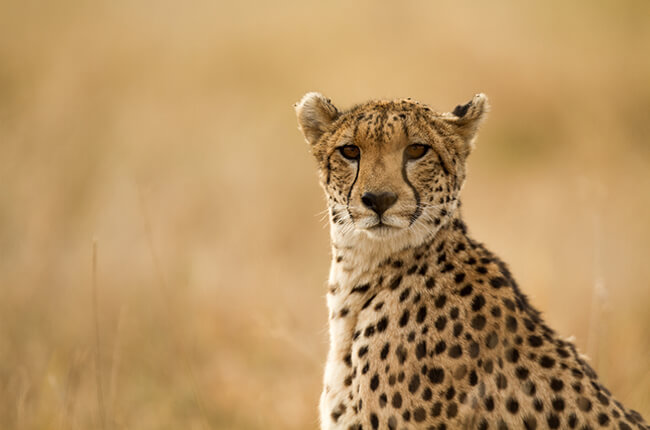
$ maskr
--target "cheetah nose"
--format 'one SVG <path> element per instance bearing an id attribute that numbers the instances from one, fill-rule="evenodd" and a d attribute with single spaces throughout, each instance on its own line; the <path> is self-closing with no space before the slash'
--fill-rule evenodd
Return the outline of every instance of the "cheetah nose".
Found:
<path id="1" fill-rule="evenodd" d="M 392 192 L 383 192 L 377 193 L 365 192 L 361 198 L 363 204 L 368 208 L 374 211 L 380 217 L 389 208 L 397 201 L 397 195 Z"/>

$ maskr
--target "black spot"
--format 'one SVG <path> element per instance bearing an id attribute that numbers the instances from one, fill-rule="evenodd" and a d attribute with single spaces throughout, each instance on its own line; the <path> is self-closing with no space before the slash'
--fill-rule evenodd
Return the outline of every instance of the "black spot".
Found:
<path id="1" fill-rule="evenodd" d="M 484 403 L 485 409 L 489 412 L 493 410 L 494 410 L 494 401 L 492 396 L 489 396 L 484 399 Z"/>
<path id="2" fill-rule="evenodd" d="M 469 346 L 469 354 L 471 358 L 475 358 L 479 355 L 480 347 L 478 343 L 474 341 L 472 341 Z"/>
<path id="3" fill-rule="evenodd" d="M 427 376 L 430 382 L 436 384 L 437 384 L 441 383 L 444 379 L 444 371 L 442 368 L 436 367 L 432 367 L 428 372 Z"/>
<path id="4" fill-rule="evenodd" d="M 539 360 L 539 363 L 542 367 L 547 368 L 552 368 L 555 364 L 555 360 L 551 357 L 546 355 L 542 355 Z"/>
<path id="5" fill-rule="evenodd" d="M 536 385 L 531 381 L 526 381 L 523 385 L 523 392 L 529 396 L 534 396 L 536 392 Z"/>
<path id="6" fill-rule="evenodd" d="M 510 413 L 515 414 L 519 409 L 519 404 L 516 399 L 515 399 L 511 397 L 507 399 L 506 403 L 506 407 Z"/>
<path id="7" fill-rule="evenodd" d="M 477 273 L 482 274 L 487 274 L 487 270 L 485 266 L 477 266 L 475 270 L 476 270 Z"/>
<path id="8" fill-rule="evenodd" d="M 469 295 L 473 292 L 473 288 L 471 284 L 467 284 L 459 291 L 459 295 L 464 297 Z"/>
<path id="9" fill-rule="evenodd" d="M 397 430 L 397 418 L 396 420 L 395 416 L 390 416 L 387 423 L 388 427 L 389 430 Z"/>
<path id="10" fill-rule="evenodd" d="M 532 335 L 528 336 L 528 342 L 530 346 L 537 347 L 541 346 L 543 344 L 543 340 L 542 337 L 535 335 Z"/>
<path id="11" fill-rule="evenodd" d="M 400 318 L 399 323 L 400 327 L 403 327 L 407 325 L 410 315 L 409 310 L 407 309 L 405 309 L 402 314 Z"/>
<path id="12" fill-rule="evenodd" d="M 423 306 L 419 308 L 416 318 L 417 323 L 421 323 L 424 322 L 425 319 L 427 314 L 427 308 L 424 306 Z"/>
<path id="13" fill-rule="evenodd" d="M 535 430 L 537 427 L 537 421 L 535 417 L 531 415 L 527 415 L 529 416 L 524 417 L 523 421 L 525 429 L 528 430 Z"/>
<path id="14" fill-rule="evenodd" d="M 456 337 L 460 336 L 461 333 L 462 335 L 463 327 L 462 323 L 458 322 L 454 324 L 453 331 L 453 335 Z"/>
<path id="15" fill-rule="evenodd" d="M 501 313 L 501 309 L 497 306 L 494 306 L 491 310 L 491 312 L 492 316 L 496 317 L 500 317 L 502 312 Z"/>
<path id="16" fill-rule="evenodd" d="M 506 326 L 509 331 L 514 333 L 515 332 L 517 331 L 517 320 L 512 316 L 508 315 L 506 318 Z"/>
<path id="17" fill-rule="evenodd" d="M 411 291 L 410 288 L 406 288 L 400 295 L 399 300 L 400 302 L 404 302 L 408 297 L 409 296 Z"/>
<path id="18" fill-rule="evenodd" d="M 556 348 L 556 351 L 560 357 L 564 358 L 568 358 L 570 355 L 570 353 L 564 349 L 560 348 Z"/>
<path id="19" fill-rule="evenodd" d="M 444 316 L 440 316 L 436 319 L 435 323 L 435 327 L 436 327 L 438 331 L 442 331 L 446 325 L 447 321 L 446 317 Z"/>
<path id="20" fill-rule="evenodd" d="M 385 331 L 388 325 L 388 318 L 384 316 L 384 317 L 380 319 L 377 323 L 377 330 L 378 332 L 382 332 Z"/>
<path id="21" fill-rule="evenodd" d="M 374 294 L 363 304 L 362 309 L 366 309 L 372 302 L 375 298 L 376 298 L 377 294 Z"/>
<path id="22" fill-rule="evenodd" d="M 381 360 L 385 360 L 387 358 L 390 348 L 390 344 L 387 342 L 383 347 L 380 353 L 380 356 Z"/>
<path id="23" fill-rule="evenodd" d="M 455 273 L 454 279 L 455 283 L 459 284 L 460 283 L 465 279 L 466 274 L 461 272 L 456 274 Z"/>
<path id="24" fill-rule="evenodd" d="M 447 417 L 449 418 L 455 418 L 458 412 L 458 407 L 456 403 L 455 402 L 451 402 L 447 407 Z"/>
<path id="25" fill-rule="evenodd" d="M 404 347 L 404 346 L 400 344 L 397 348 L 396 351 L 395 355 L 396 355 L 401 365 L 402 364 L 405 362 L 405 361 L 407 357 L 407 351 Z"/>
<path id="26" fill-rule="evenodd" d="M 517 377 L 521 380 L 524 380 L 528 378 L 529 374 L 529 370 L 526 368 L 522 366 L 520 366 L 515 369 L 515 373 Z"/>
<path id="27" fill-rule="evenodd" d="M 358 351 L 358 357 L 361 358 L 368 352 L 368 346 L 362 346 Z"/>
<path id="28" fill-rule="evenodd" d="M 609 423 L 610 419 L 608 415 L 604 413 L 600 413 L 598 416 L 598 421 L 601 426 L 607 426 Z"/>
<path id="29" fill-rule="evenodd" d="M 377 415 L 375 413 L 371 413 L 370 415 L 370 419 L 371 423 L 373 429 L 378 429 L 379 424 Z"/>
<path id="30" fill-rule="evenodd" d="M 471 321 L 471 325 L 474 329 L 478 330 L 482 330 L 485 326 L 486 322 L 486 318 L 481 314 L 477 314 Z"/>
<path id="31" fill-rule="evenodd" d="M 448 400 L 449 400 L 453 399 L 456 393 L 456 391 L 454 387 L 452 386 L 451 385 L 445 394 L 445 398 Z"/>
<path id="32" fill-rule="evenodd" d="M 478 376 L 476 371 L 474 370 L 472 370 L 469 374 L 468 380 L 471 386 L 475 386 L 478 382 Z"/>
<path id="33" fill-rule="evenodd" d="M 474 311 L 478 311 L 485 305 L 486 301 L 483 295 L 479 294 L 478 294 L 473 298 L 472 303 L 472 310 Z"/>
<path id="34" fill-rule="evenodd" d="M 426 343 L 425 341 L 421 341 L 416 347 L 416 356 L 418 360 L 420 360 L 424 357 L 426 356 Z"/>
<path id="35" fill-rule="evenodd" d="M 431 399 L 433 394 L 431 389 L 427 387 L 423 392 L 422 395 L 422 399 L 426 401 L 432 400 Z"/>
<path id="36" fill-rule="evenodd" d="M 441 269 L 441 273 L 446 273 L 453 270 L 455 266 L 453 264 L 449 263 L 448 263 Z"/>
<path id="37" fill-rule="evenodd" d="M 519 351 L 515 348 L 508 348 L 510 349 L 506 350 L 505 355 L 506 360 L 512 363 L 516 363 L 519 359 L 520 353 L 519 355 Z"/>
<path id="38" fill-rule="evenodd" d="M 398 392 L 396 392 L 393 396 L 392 401 L 391 403 L 393 407 L 397 409 L 401 408 L 402 404 L 402 397 L 400 393 Z"/>
<path id="39" fill-rule="evenodd" d="M 411 417 L 411 413 L 410 410 L 406 409 L 402 414 L 403 419 L 407 422 L 409 421 Z"/>
<path id="40" fill-rule="evenodd" d="M 351 293 L 359 293 L 361 294 L 366 292 L 369 290 L 370 286 L 369 284 L 364 284 L 354 287 L 351 291 Z"/>
<path id="41" fill-rule="evenodd" d="M 402 276 L 400 275 L 399 275 L 392 280 L 389 287 L 392 290 L 394 290 L 398 288 L 402 280 Z"/>
<path id="42" fill-rule="evenodd" d="M 515 305 L 513 301 L 507 298 L 505 298 L 504 297 L 503 302 L 507 309 L 511 311 L 515 311 Z"/>
<path id="43" fill-rule="evenodd" d="M 550 386 L 554 392 L 555 391 L 558 392 L 562 390 L 564 386 L 563 382 L 560 380 L 556 378 L 552 378 L 550 382 Z"/>
<path id="44" fill-rule="evenodd" d="M 602 405 L 607 406 L 609 405 L 609 400 L 604 394 L 599 391 L 597 394 L 597 397 L 599 401 Z"/>
<path id="45" fill-rule="evenodd" d="M 438 355 L 442 353 L 446 350 L 446 345 L 445 341 L 441 340 L 435 346 L 434 350 L 436 355 Z"/>
<path id="46" fill-rule="evenodd" d="M 370 383 L 370 387 L 372 391 L 376 391 L 379 385 L 379 378 L 378 374 L 375 373 L 371 379 Z"/>
<path id="47" fill-rule="evenodd" d="M 387 403 L 387 397 L 385 393 L 382 393 L 379 398 L 379 406 L 382 408 L 384 408 Z"/>
<path id="48" fill-rule="evenodd" d="M 423 422 L 426 416 L 426 412 L 423 407 L 419 407 L 413 410 L 413 417 L 416 422 Z"/>
<path id="49" fill-rule="evenodd" d="M 498 342 L 498 337 L 496 333 L 497 332 L 491 331 L 486 338 L 485 343 L 485 344 L 489 349 L 493 349 L 497 346 Z"/>
<path id="50" fill-rule="evenodd" d="M 432 277 L 428 278 L 425 284 L 426 288 L 428 289 L 432 289 L 435 285 L 435 281 Z"/>
<path id="51" fill-rule="evenodd" d="M 503 277 L 493 277 L 495 278 L 490 278 L 490 285 L 494 288 L 500 288 L 507 285 L 508 284 L 507 280 Z"/>
<path id="52" fill-rule="evenodd" d="M 375 327 L 372 325 L 365 328 L 364 335 L 366 337 L 371 337 L 375 332 Z"/>
<path id="53" fill-rule="evenodd" d="M 508 383 L 506 378 L 502 373 L 498 373 L 496 377 L 496 384 L 499 389 L 503 389 L 507 388 Z"/>
<path id="54" fill-rule="evenodd" d="M 549 428 L 554 429 L 559 428 L 560 424 L 560 420 L 558 416 L 554 414 L 549 414 L 547 418 L 547 423 L 549 427 Z"/>
<path id="55" fill-rule="evenodd" d="M 350 367 L 352 365 L 351 358 L 351 354 L 348 354 L 344 356 L 344 361 L 346 365 Z"/>
<path id="56" fill-rule="evenodd" d="M 435 306 L 439 309 L 443 308 L 445 304 L 447 299 L 446 295 L 442 294 L 438 296 L 437 296 L 434 302 Z"/>
<path id="57" fill-rule="evenodd" d="M 565 403 L 563 399 L 558 397 L 556 398 L 554 398 L 551 403 L 553 407 L 553 409 L 559 412 L 563 411 L 565 407 Z"/>
<path id="58" fill-rule="evenodd" d="M 462 349 L 460 345 L 458 344 L 451 346 L 448 352 L 448 355 L 452 358 L 457 358 L 461 356 L 462 354 Z"/>
<path id="59" fill-rule="evenodd" d="M 450 310 L 449 315 L 451 319 L 457 319 L 459 315 L 459 309 L 456 307 L 454 307 Z"/>
<path id="60" fill-rule="evenodd" d="M 419 376 L 416 372 L 411 378 L 408 385 L 409 392 L 413 394 L 417 391 L 420 385 L 420 378 Z"/>
<path id="61" fill-rule="evenodd" d="M 578 421 L 577 417 L 575 413 L 571 413 L 568 418 L 568 421 L 567 421 L 570 428 L 575 428 L 577 425 Z"/>

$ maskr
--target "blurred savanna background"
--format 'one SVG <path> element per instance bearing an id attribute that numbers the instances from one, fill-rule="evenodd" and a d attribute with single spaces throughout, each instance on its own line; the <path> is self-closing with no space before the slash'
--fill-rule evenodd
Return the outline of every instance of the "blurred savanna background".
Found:
<path id="1" fill-rule="evenodd" d="M 648 1 L 448 2 L 421 1 L 289 2 L 17 1 L 0 2 L 0 429 L 316 429 L 321 374 L 327 348 L 325 286 L 329 263 L 328 231 L 314 163 L 296 125 L 292 106 L 306 91 L 321 91 L 343 108 L 370 98 L 412 97 L 444 112 L 484 91 L 493 106 L 469 163 L 469 178 L 464 190 L 464 213 L 472 234 L 507 261 L 520 284 L 557 332 L 574 338 L 616 397 L 650 419 L 650 9 Z"/>

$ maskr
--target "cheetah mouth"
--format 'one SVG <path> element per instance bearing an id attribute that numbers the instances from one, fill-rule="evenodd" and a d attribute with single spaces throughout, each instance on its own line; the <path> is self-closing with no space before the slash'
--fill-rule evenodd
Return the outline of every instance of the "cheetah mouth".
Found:
<path id="1" fill-rule="evenodd" d="M 375 224 L 369 227 L 367 227 L 367 230 L 374 232 L 384 232 L 391 231 L 399 229 L 399 227 L 384 223 L 384 222 L 380 221 Z"/>

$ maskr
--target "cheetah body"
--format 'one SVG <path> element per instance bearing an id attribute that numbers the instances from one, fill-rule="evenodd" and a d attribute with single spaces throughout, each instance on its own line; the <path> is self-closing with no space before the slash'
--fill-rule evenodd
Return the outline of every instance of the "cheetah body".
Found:
<path id="1" fill-rule="evenodd" d="M 327 297 L 330 341 L 320 405 L 320 420 L 322 429 L 595 429 L 648 429 L 641 416 L 616 401 L 573 345 L 548 327 L 520 290 L 505 264 L 470 236 L 460 214 L 459 194 L 465 178 L 465 161 L 473 145 L 476 131 L 488 107 L 485 96 L 479 95 L 450 113 L 437 113 L 413 100 L 369 102 L 342 113 L 320 94 L 310 93 L 297 106 L 299 124 L 319 164 L 321 183 L 328 197 L 332 245 L 332 260 Z M 396 196 L 390 205 L 369 199 L 387 190 Z"/>

